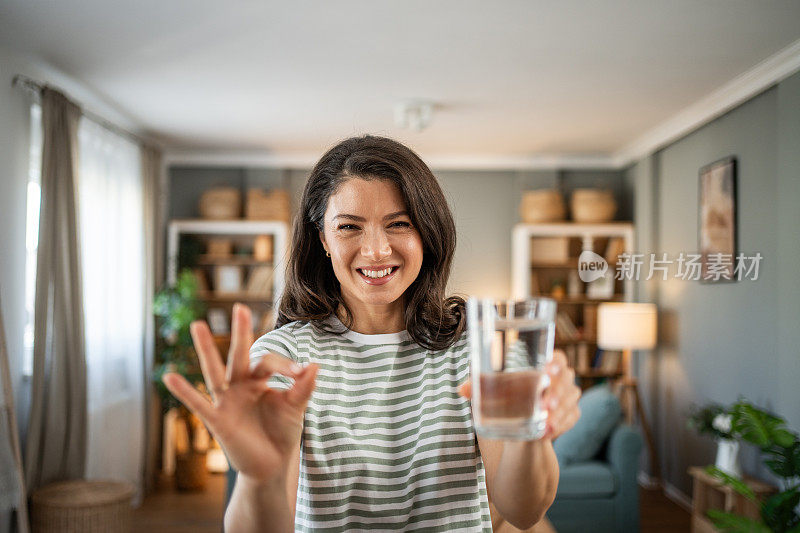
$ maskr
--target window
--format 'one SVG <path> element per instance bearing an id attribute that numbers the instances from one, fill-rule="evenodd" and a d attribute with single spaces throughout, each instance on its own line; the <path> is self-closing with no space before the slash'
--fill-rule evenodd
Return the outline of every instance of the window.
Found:
<path id="1" fill-rule="evenodd" d="M 27 196 L 26 231 L 25 295 L 25 321 L 23 347 L 24 353 L 22 369 L 23 375 L 31 376 L 33 372 L 34 307 L 35 298 L 36 268 L 38 248 L 40 199 L 40 186 L 42 155 L 42 141 L 41 107 L 38 103 L 33 103 L 30 110 L 30 142 Z"/>

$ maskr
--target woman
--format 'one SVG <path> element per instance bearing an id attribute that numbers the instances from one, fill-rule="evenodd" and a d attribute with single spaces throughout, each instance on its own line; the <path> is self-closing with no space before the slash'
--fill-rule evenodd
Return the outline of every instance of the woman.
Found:
<path id="1" fill-rule="evenodd" d="M 345 140 L 323 156 L 310 175 L 294 225 L 292 250 L 276 328 L 251 344 L 251 320 L 247 307 L 235 305 L 227 369 L 223 364 L 204 321 L 192 324 L 192 334 L 208 388 L 215 399 L 212 405 L 178 374 L 164 376 L 169 390 L 205 421 L 239 474 L 225 520 L 227 531 L 344 531 L 361 530 L 492 531 L 487 495 L 506 520 L 524 530 L 539 520 L 554 499 L 559 472 L 551 441 L 571 427 L 579 416 L 574 375 L 559 352 L 548 369 L 552 381 L 544 397 L 550 410 L 547 434 L 538 441 L 495 441 L 476 437 L 470 411 L 469 358 L 466 348 L 464 301 L 458 297 L 443 297 L 456 241 L 454 223 L 442 191 L 428 167 L 410 149 L 390 139 L 368 136 Z"/>

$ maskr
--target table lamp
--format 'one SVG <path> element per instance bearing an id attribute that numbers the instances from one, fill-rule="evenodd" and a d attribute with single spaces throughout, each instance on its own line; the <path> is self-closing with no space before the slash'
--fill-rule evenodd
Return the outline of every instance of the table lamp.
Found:
<path id="1" fill-rule="evenodd" d="M 623 350 L 623 376 L 619 381 L 621 402 L 629 424 L 633 423 L 633 408 L 638 415 L 646 438 L 653 471 L 656 478 L 660 478 L 660 470 L 649 425 L 641 404 L 637 381 L 632 372 L 631 351 L 637 349 L 653 349 L 657 341 L 657 310 L 655 304 L 621 302 L 619 303 L 603 303 L 598 306 L 597 342 L 599 348 L 605 350 Z"/>

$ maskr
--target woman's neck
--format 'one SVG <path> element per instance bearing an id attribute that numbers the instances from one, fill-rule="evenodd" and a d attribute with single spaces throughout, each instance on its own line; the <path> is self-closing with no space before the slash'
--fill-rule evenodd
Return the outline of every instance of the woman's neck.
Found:
<path id="1" fill-rule="evenodd" d="M 355 332 L 368 335 L 377 334 L 396 333 L 406 329 L 404 315 L 402 306 L 393 305 L 389 305 L 384 307 L 365 308 L 358 306 L 354 308 L 350 307 L 353 317 L 353 323 L 350 329 Z M 337 315 L 339 319 L 343 322 L 345 317 L 344 310 L 340 305 Z"/>

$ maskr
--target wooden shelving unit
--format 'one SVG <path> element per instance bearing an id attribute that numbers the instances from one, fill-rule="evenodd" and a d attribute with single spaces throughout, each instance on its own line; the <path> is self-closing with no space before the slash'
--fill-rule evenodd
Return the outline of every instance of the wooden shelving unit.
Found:
<path id="1" fill-rule="evenodd" d="M 733 489 L 707 473 L 703 467 L 689 467 L 689 473 L 693 480 L 692 522 L 691 527 L 692 533 L 714 533 L 718 530 L 707 516 L 707 512 L 712 509 L 735 513 L 756 520 L 760 520 L 760 510 L 758 505 L 739 494 Z M 742 480 L 756 495 L 758 499 L 763 501 L 778 490 L 773 486 L 751 477 L 745 475 Z"/>
<path id="2" fill-rule="evenodd" d="M 273 321 L 273 313 L 284 287 L 284 273 L 288 242 L 288 227 L 285 222 L 276 221 L 227 220 L 208 220 L 186 219 L 171 221 L 168 226 L 167 257 L 167 282 L 173 285 L 181 268 L 192 268 L 200 273 L 206 286 L 199 295 L 205 302 L 208 309 L 226 313 L 229 327 L 232 306 L 236 301 L 250 306 L 254 314 L 254 329 L 256 333 L 264 333 L 265 325 Z M 218 269 L 228 267 L 240 270 L 240 290 L 220 291 L 216 285 Z M 271 268 L 271 281 L 265 290 L 246 291 L 250 276 L 260 267 Z M 272 240 L 272 257 L 267 261 L 256 259 L 252 254 L 255 238 L 268 235 Z M 188 235 L 202 251 L 194 256 L 190 264 L 181 264 L 181 244 Z M 228 239 L 232 242 L 231 253 L 224 256 L 209 254 L 207 248 L 210 239 Z M 230 337 L 227 332 L 215 331 L 215 339 L 220 348 L 227 347 Z M 213 332 L 215 325 L 209 320 Z"/>
<path id="3" fill-rule="evenodd" d="M 597 365 L 594 357 L 597 353 L 596 334 L 596 308 L 600 303 L 610 301 L 630 301 L 632 297 L 632 280 L 614 280 L 611 293 L 600 298 L 586 293 L 587 284 L 578 279 L 579 255 L 588 249 L 605 258 L 612 238 L 616 240 L 615 245 L 621 244 L 620 250 L 630 252 L 633 246 L 633 225 L 628 222 L 615 222 L 599 224 L 584 224 L 564 222 L 543 224 L 519 224 L 513 229 L 512 256 L 512 294 L 515 299 L 536 296 L 556 297 L 559 312 L 562 316 L 562 326 L 556 325 L 556 346 L 566 352 L 582 387 L 587 387 L 600 380 L 617 378 L 622 376 L 622 361 L 621 354 L 611 352 L 602 354 Z M 616 256 L 609 261 L 607 274 L 613 277 L 616 271 Z M 564 294 L 553 294 L 552 288 L 559 280 Z M 542 257 L 537 251 L 548 251 L 549 257 Z M 573 292 L 568 292 L 569 284 Z"/>

